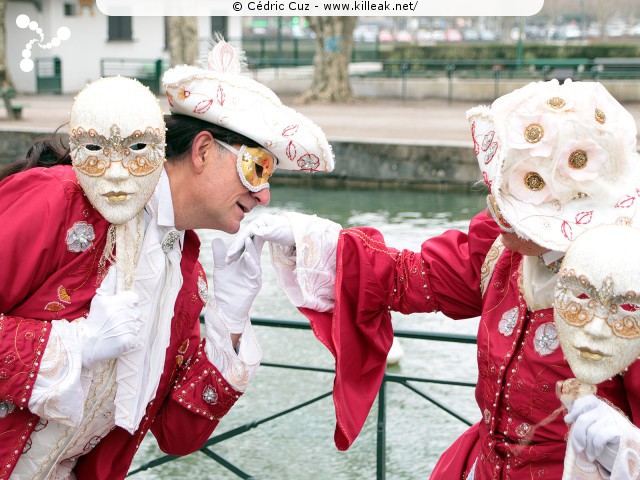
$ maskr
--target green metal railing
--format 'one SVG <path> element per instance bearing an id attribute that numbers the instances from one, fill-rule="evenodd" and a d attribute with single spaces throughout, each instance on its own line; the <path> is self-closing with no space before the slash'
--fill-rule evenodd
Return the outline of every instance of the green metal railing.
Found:
<path id="1" fill-rule="evenodd" d="M 473 423 L 454 410 L 446 406 L 428 393 L 416 387 L 414 383 L 434 384 L 450 386 L 475 387 L 475 383 L 405 376 L 396 374 L 385 373 L 378 395 L 378 403 L 376 437 L 376 480 L 386 480 L 386 437 L 387 385 L 392 382 L 401 385 L 454 418 L 469 426 Z M 210 437 L 198 452 L 203 454 L 240 478 L 245 479 L 253 479 L 254 477 L 216 453 L 212 449 L 215 445 L 249 431 L 264 424 L 313 404 L 330 396 L 333 391 L 329 391 L 308 400 L 269 416 L 246 423 L 221 434 Z M 471 335 L 450 334 L 404 330 L 394 330 L 395 337 L 412 339 L 467 344 L 476 344 L 476 337 Z M 252 326 L 306 330 L 310 330 L 310 323 L 305 321 L 252 318 Z M 261 362 L 262 367 L 289 369 L 330 374 L 336 373 L 333 369 L 280 363 Z M 154 468 L 181 457 L 171 455 L 164 455 L 148 462 L 129 472 L 127 476 L 132 476 L 140 472 Z"/>
<path id="2" fill-rule="evenodd" d="M 500 97 L 500 80 L 521 79 L 530 81 L 555 79 L 590 80 L 602 81 L 607 80 L 640 80 L 640 58 L 598 58 L 594 59 L 580 58 L 554 58 L 527 60 L 383 60 L 376 44 L 368 44 L 371 46 L 354 48 L 351 62 L 373 62 L 380 66 L 364 73 L 355 73 L 354 77 L 379 78 L 396 78 L 402 81 L 402 99 L 406 100 L 408 79 L 448 78 L 448 102 L 453 100 L 453 88 L 455 79 L 466 80 L 491 79 L 494 83 L 494 97 Z M 243 47 L 247 50 L 248 67 L 255 71 L 266 68 L 281 69 L 313 65 L 314 46 L 312 42 L 299 40 L 284 43 L 279 51 L 274 51 L 273 46 L 267 43 L 267 39 L 243 40 Z M 161 78 L 168 65 L 164 59 L 103 58 L 100 62 L 101 76 L 121 75 L 136 78 L 157 94 L 161 91 Z"/>
<path id="3" fill-rule="evenodd" d="M 147 86 L 153 93 L 158 94 L 161 92 L 161 78 L 164 71 L 168 68 L 168 64 L 162 59 L 115 58 L 102 58 L 100 61 L 100 74 L 102 77 L 115 76 L 124 76 L 137 79 L 143 84 Z"/>
<path id="4" fill-rule="evenodd" d="M 451 104 L 455 79 L 472 80 L 488 79 L 494 81 L 494 94 L 496 98 L 500 96 L 499 89 L 501 80 L 521 79 L 534 81 L 539 80 L 547 81 L 555 78 L 561 81 L 570 78 L 575 81 L 582 80 L 640 80 L 640 58 L 594 59 L 572 59 L 551 58 L 547 59 L 523 60 L 456 60 L 446 61 L 389 60 L 381 61 L 381 70 L 357 75 L 361 77 L 397 78 L 402 80 L 402 99 L 406 99 L 407 81 L 412 78 L 448 78 L 448 89 L 447 98 Z"/>

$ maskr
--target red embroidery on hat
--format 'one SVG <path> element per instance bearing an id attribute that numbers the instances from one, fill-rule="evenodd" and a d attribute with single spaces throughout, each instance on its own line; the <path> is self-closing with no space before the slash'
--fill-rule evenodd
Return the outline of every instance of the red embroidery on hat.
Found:
<path id="1" fill-rule="evenodd" d="M 635 202 L 635 197 L 634 197 L 627 195 L 624 199 L 618 202 L 615 206 L 617 208 L 629 208 L 633 206 Z"/>
<path id="2" fill-rule="evenodd" d="M 489 187 L 487 188 L 491 189 L 492 182 L 491 181 L 488 177 L 488 175 L 486 171 L 484 171 L 482 172 L 484 183 Z"/>
<path id="3" fill-rule="evenodd" d="M 170 108 L 174 106 L 173 101 L 173 95 L 172 97 L 171 93 L 167 92 L 167 97 Z"/>
<path id="4" fill-rule="evenodd" d="M 473 139 L 474 149 L 475 155 L 478 155 L 479 151 L 479 145 L 476 138 L 475 131 L 475 129 L 476 125 L 474 121 L 471 125 L 472 139 Z"/>
<path id="5" fill-rule="evenodd" d="M 218 103 L 222 106 L 224 105 L 226 99 L 226 95 L 221 85 L 219 85 L 217 91 L 217 99 Z"/>
<path id="6" fill-rule="evenodd" d="M 563 221 L 561 228 L 562 233 L 568 240 L 572 240 L 573 238 L 573 234 L 571 226 L 567 221 Z"/>
<path id="7" fill-rule="evenodd" d="M 181 87 L 178 91 L 178 99 L 181 101 L 183 101 L 190 96 L 191 92 L 187 90 L 183 87 Z"/>
<path id="8" fill-rule="evenodd" d="M 320 162 L 319 158 L 315 155 L 309 154 L 305 154 L 298 159 L 297 162 L 298 167 L 303 171 L 315 171 L 319 166 Z"/>
<path id="9" fill-rule="evenodd" d="M 493 131 L 489 131 L 485 136 L 483 140 L 482 146 L 482 150 L 487 151 L 487 150 L 492 143 L 494 138 L 495 132 Z"/>
<path id="10" fill-rule="evenodd" d="M 496 142 L 492 142 L 487 148 L 485 151 L 485 157 L 484 161 L 485 165 L 491 162 L 491 161 L 494 157 L 498 149 L 498 143 Z"/>
<path id="11" fill-rule="evenodd" d="M 580 212 L 576 214 L 576 221 L 575 223 L 579 225 L 584 225 L 590 223 L 592 219 L 593 215 L 593 211 L 583 211 L 585 212 Z"/>
<path id="12" fill-rule="evenodd" d="M 204 100 L 198 103 L 194 109 L 193 108 L 193 113 L 202 114 L 206 113 L 212 105 L 213 101 L 214 100 L 210 99 L 208 100 Z"/>
<path id="13" fill-rule="evenodd" d="M 294 135 L 297 131 L 299 126 L 297 125 L 290 125 L 283 130 L 282 133 L 283 136 L 288 137 Z"/>
<path id="14" fill-rule="evenodd" d="M 297 153 L 297 150 L 295 144 L 291 141 L 290 141 L 286 149 L 286 153 L 288 158 L 293 161 L 296 157 Z"/>

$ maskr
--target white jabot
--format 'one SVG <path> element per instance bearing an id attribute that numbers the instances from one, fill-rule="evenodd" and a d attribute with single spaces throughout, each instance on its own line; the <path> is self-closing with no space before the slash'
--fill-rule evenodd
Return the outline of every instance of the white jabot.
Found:
<path id="1" fill-rule="evenodd" d="M 168 233 L 175 230 L 170 188 L 167 173 L 163 171 L 157 187 L 145 209 L 148 220 L 141 251 L 135 275 L 133 288 L 140 298 L 140 306 L 143 323 L 140 335 L 144 343 L 138 348 L 127 353 L 119 358 L 117 363 L 116 424 L 132 433 L 136 430 L 146 410 L 147 405 L 155 396 L 163 370 L 167 347 L 170 341 L 171 329 L 171 322 L 174 312 L 175 302 L 183 281 L 180 269 L 181 253 L 181 242 L 166 253 L 163 250 L 163 241 Z M 161 214 L 164 225 L 160 225 Z M 184 239 L 184 231 L 179 238 Z"/>

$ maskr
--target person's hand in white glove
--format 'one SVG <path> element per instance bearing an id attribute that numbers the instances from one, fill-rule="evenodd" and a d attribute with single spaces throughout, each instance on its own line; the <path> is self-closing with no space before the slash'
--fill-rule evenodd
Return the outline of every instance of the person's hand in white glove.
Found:
<path id="1" fill-rule="evenodd" d="M 249 317 L 249 310 L 262 285 L 260 258 L 260 251 L 263 243 L 259 241 L 257 247 L 250 237 L 245 237 L 243 247 L 236 260 L 226 264 L 227 249 L 222 239 L 216 238 L 211 242 L 214 265 L 212 278 L 213 280 L 214 296 L 218 312 L 232 334 L 241 334 Z"/>
<path id="2" fill-rule="evenodd" d="M 611 473 L 613 465 L 619 449 L 621 437 L 627 429 L 638 429 L 613 407 L 594 395 L 590 394 L 580 397 L 574 401 L 564 419 L 566 423 L 572 424 L 569 441 L 573 447 L 576 453 L 584 452 L 588 460 L 592 462 L 595 460 Z"/>
<path id="3" fill-rule="evenodd" d="M 261 214 L 241 229 L 234 239 L 229 248 L 226 259 L 226 263 L 231 263 L 237 260 L 243 253 L 247 239 L 252 240 L 259 255 L 265 241 L 268 241 L 290 247 L 295 246 L 295 241 L 293 229 L 289 219 L 286 215 Z"/>
<path id="4" fill-rule="evenodd" d="M 138 346 L 140 342 L 139 333 L 142 324 L 138 305 L 139 297 L 134 291 L 127 291 L 116 293 L 116 268 L 112 267 L 104 278 L 91 303 L 87 318 L 79 320 L 79 339 L 81 343 L 83 366 L 90 369 L 98 362 L 115 358 Z"/>

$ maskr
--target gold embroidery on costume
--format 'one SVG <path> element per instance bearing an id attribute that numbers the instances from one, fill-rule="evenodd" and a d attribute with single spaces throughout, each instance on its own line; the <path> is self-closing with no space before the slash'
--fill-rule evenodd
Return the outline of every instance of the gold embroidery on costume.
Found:
<path id="1" fill-rule="evenodd" d="M 176 362 L 178 366 L 181 366 L 184 362 L 184 355 L 187 351 L 189 346 L 189 339 L 185 339 L 179 347 L 178 350 L 178 354 L 176 357 Z"/>
<path id="2" fill-rule="evenodd" d="M 54 302 L 50 302 L 45 305 L 44 309 L 51 312 L 58 312 L 66 308 L 62 303 L 55 301 Z"/>
<path id="3" fill-rule="evenodd" d="M 500 236 L 498 236 L 486 256 L 481 269 L 480 287 L 482 295 L 484 295 L 498 259 L 504 250 L 505 249 Z"/>
<path id="4" fill-rule="evenodd" d="M 67 290 L 64 286 L 60 285 L 58 288 L 58 298 L 61 302 L 66 303 L 71 303 L 71 298 Z"/>

